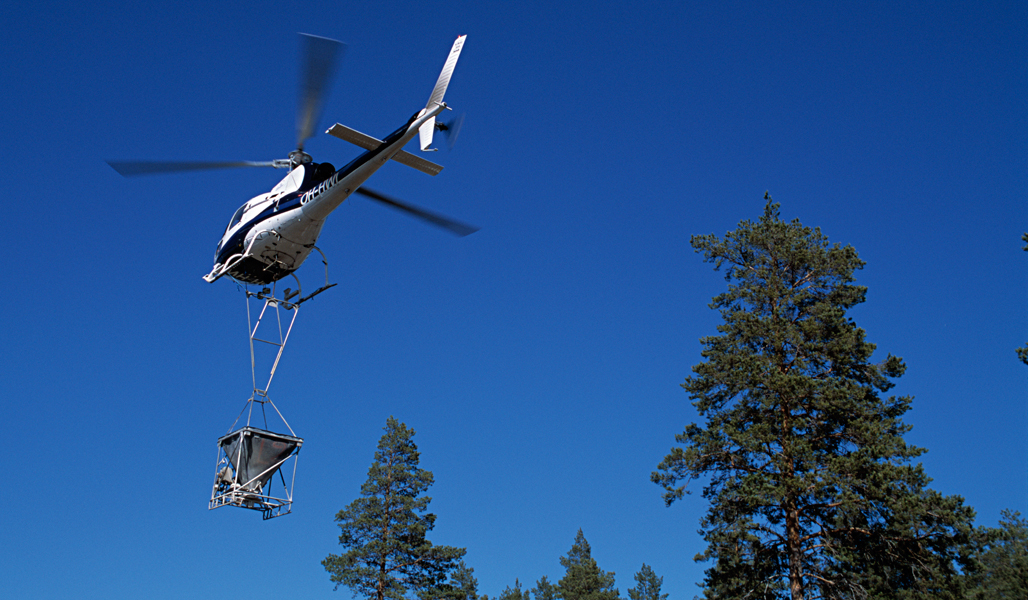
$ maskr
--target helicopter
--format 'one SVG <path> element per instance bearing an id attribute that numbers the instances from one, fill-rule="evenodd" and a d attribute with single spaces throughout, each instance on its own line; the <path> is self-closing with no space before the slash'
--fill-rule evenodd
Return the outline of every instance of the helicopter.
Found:
<path id="1" fill-rule="evenodd" d="M 268 285 L 294 273 L 312 252 L 328 216 L 352 194 L 357 193 L 463 237 L 477 231 L 475 227 L 400 201 L 362 186 L 376 171 L 391 160 L 434 176 L 444 167 L 403 150 L 406 144 L 418 136 L 421 151 L 431 152 L 435 131 L 442 131 L 455 138 L 461 121 L 445 124 L 436 118 L 445 110 L 450 110 L 443 98 L 466 38 L 463 34 L 455 40 L 425 107 L 412 115 L 405 123 L 381 140 L 337 123 L 325 132 L 364 149 L 363 153 L 338 170 L 329 162 L 316 163 L 304 150 L 304 143 L 312 137 L 321 111 L 322 101 L 338 55 L 345 46 L 336 40 L 300 33 L 305 46 L 297 118 L 297 147 L 286 158 L 270 161 L 200 162 L 106 161 L 114 170 L 124 176 L 239 167 L 268 167 L 289 169 L 289 173 L 268 192 L 254 197 L 238 208 L 232 216 L 216 248 L 213 268 L 202 279 L 210 284 L 224 276 L 245 284 Z"/>

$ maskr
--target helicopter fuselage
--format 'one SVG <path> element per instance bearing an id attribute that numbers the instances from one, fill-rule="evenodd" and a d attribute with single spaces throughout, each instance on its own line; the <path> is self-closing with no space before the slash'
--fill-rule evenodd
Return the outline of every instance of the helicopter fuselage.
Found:
<path id="1" fill-rule="evenodd" d="M 215 252 L 215 264 L 211 272 L 204 277 L 205 281 L 212 282 L 225 275 L 244 283 L 266 285 L 290 275 L 299 268 L 313 250 L 327 217 L 412 139 L 418 135 L 420 126 L 434 119 L 446 106 L 441 102 L 417 113 L 404 125 L 385 138 L 377 148 L 368 150 L 337 170 L 328 163 L 307 163 L 298 165 L 269 192 L 253 198 L 240 207 L 233 216 Z"/>

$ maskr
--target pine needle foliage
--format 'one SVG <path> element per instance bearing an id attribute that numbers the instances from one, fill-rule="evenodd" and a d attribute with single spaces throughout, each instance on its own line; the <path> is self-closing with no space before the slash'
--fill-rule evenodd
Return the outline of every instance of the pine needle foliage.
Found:
<path id="1" fill-rule="evenodd" d="M 559 559 L 561 564 L 565 569 L 565 575 L 558 583 L 559 597 L 563 600 L 619 600 L 619 591 L 614 587 L 615 581 L 615 572 L 607 572 L 600 569 L 596 561 L 591 555 L 591 549 L 581 529 L 579 529 L 573 544 L 567 555 Z"/>
<path id="2" fill-rule="evenodd" d="M 523 590 L 519 580 L 516 577 L 514 587 L 507 586 L 500 594 L 496 600 L 531 600 L 531 595 L 529 590 Z"/>
<path id="3" fill-rule="evenodd" d="M 636 586 L 627 591 L 630 600 L 667 600 L 669 595 L 660 593 L 664 577 L 658 577 L 651 567 L 644 563 L 635 576 Z"/>
<path id="4" fill-rule="evenodd" d="M 368 478 L 361 488 L 361 496 L 334 517 L 341 530 L 338 542 L 346 551 L 339 555 L 330 554 L 322 563 L 334 583 L 350 588 L 354 596 L 377 600 L 399 600 L 408 598 L 409 593 L 428 593 L 446 582 L 448 574 L 455 570 L 467 550 L 460 548 L 434 545 L 425 537 L 434 527 L 436 516 L 427 512 L 431 498 L 423 495 L 433 482 L 433 474 L 419 467 L 419 452 L 413 440 L 414 431 L 390 416 L 368 473 Z"/>
<path id="5" fill-rule="evenodd" d="M 535 600 L 558 600 L 560 597 L 560 591 L 558 586 L 549 581 L 548 577 L 544 575 L 537 582 L 535 587 L 531 590 Z"/>
<path id="6" fill-rule="evenodd" d="M 969 586 L 968 600 L 1022 600 L 1028 597 L 1028 523 L 1017 511 L 1004 510 L 998 528 L 983 528 L 978 531 L 978 545 L 973 568 L 968 572 Z"/>
<path id="7" fill-rule="evenodd" d="M 926 488 L 931 479 L 912 460 L 925 451 L 906 444 L 902 436 L 911 429 L 900 418 L 910 407 L 911 397 L 880 397 L 906 369 L 901 359 L 890 354 L 878 364 L 870 361 L 875 348 L 845 312 L 865 300 L 866 289 L 855 284 L 854 272 L 864 266 L 853 247 L 830 243 L 820 230 L 781 220 L 779 205 L 766 196 L 767 204 L 758 222 L 744 221 L 722 238 L 712 234 L 692 237 L 691 245 L 719 270 L 724 270 L 729 290 L 715 297 L 710 307 L 722 313 L 717 335 L 701 338 L 703 359 L 683 385 L 705 424 L 689 424 L 652 476 L 668 505 L 684 497 L 689 480 L 702 480 L 709 509 L 700 526 L 708 547 L 695 559 L 713 563 L 705 572 L 705 595 L 709 598 L 950 598 L 958 592 L 959 563 L 974 512 L 957 497 L 944 497 Z"/>
<path id="8" fill-rule="evenodd" d="M 457 563 L 456 568 L 452 571 L 448 582 L 418 593 L 418 600 L 478 600 L 478 583 L 473 574 L 475 569 L 468 567 L 462 559 Z"/>

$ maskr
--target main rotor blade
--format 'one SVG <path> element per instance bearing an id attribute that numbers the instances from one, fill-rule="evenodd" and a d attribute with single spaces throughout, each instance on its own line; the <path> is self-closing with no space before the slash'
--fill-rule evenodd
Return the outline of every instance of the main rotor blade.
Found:
<path id="1" fill-rule="evenodd" d="M 468 236 L 481 228 L 457 221 L 405 203 L 360 186 L 355 192 L 399 210 L 406 212 L 413 216 L 438 227 L 445 229 L 460 237 Z"/>
<path id="2" fill-rule="evenodd" d="M 334 68 L 337 57 L 346 46 L 340 42 L 327 38 L 300 33 L 303 46 L 297 120 L 297 148 L 302 150 L 305 141 L 313 135 L 319 119 L 324 99 Z"/>
<path id="3" fill-rule="evenodd" d="M 280 161 L 266 161 L 262 162 L 252 161 L 106 161 L 110 166 L 121 175 L 127 177 L 154 174 L 245 167 L 278 167 Z"/>

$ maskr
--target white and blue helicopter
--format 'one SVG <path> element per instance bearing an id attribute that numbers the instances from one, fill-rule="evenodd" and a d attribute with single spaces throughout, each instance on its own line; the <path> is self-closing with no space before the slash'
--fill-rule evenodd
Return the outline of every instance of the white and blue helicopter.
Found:
<path id="1" fill-rule="evenodd" d="M 331 39 L 301 34 L 305 47 L 297 121 L 297 147 L 287 158 L 271 161 L 199 162 L 108 161 L 109 165 L 124 176 L 238 167 L 269 167 L 290 169 L 290 173 L 269 192 L 250 199 L 234 213 L 216 249 L 213 269 L 202 279 L 211 283 L 224 276 L 249 284 L 268 285 L 294 273 L 311 253 L 328 216 L 353 193 L 361 194 L 461 236 L 478 231 L 475 227 L 396 200 L 361 186 L 388 161 L 392 160 L 434 176 L 444 167 L 402 150 L 407 143 L 418 136 L 421 151 L 432 151 L 434 131 L 441 130 L 454 137 L 460 122 L 444 124 L 436 119 L 447 107 L 443 98 L 466 38 L 463 34 L 454 42 L 426 106 L 408 119 L 406 123 L 381 140 L 336 123 L 326 133 L 365 149 L 363 153 L 338 170 L 328 162 L 317 163 L 303 150 L 305 141 L 312 137 L 320 112 L 325 91 L 343 44 Z"/>

